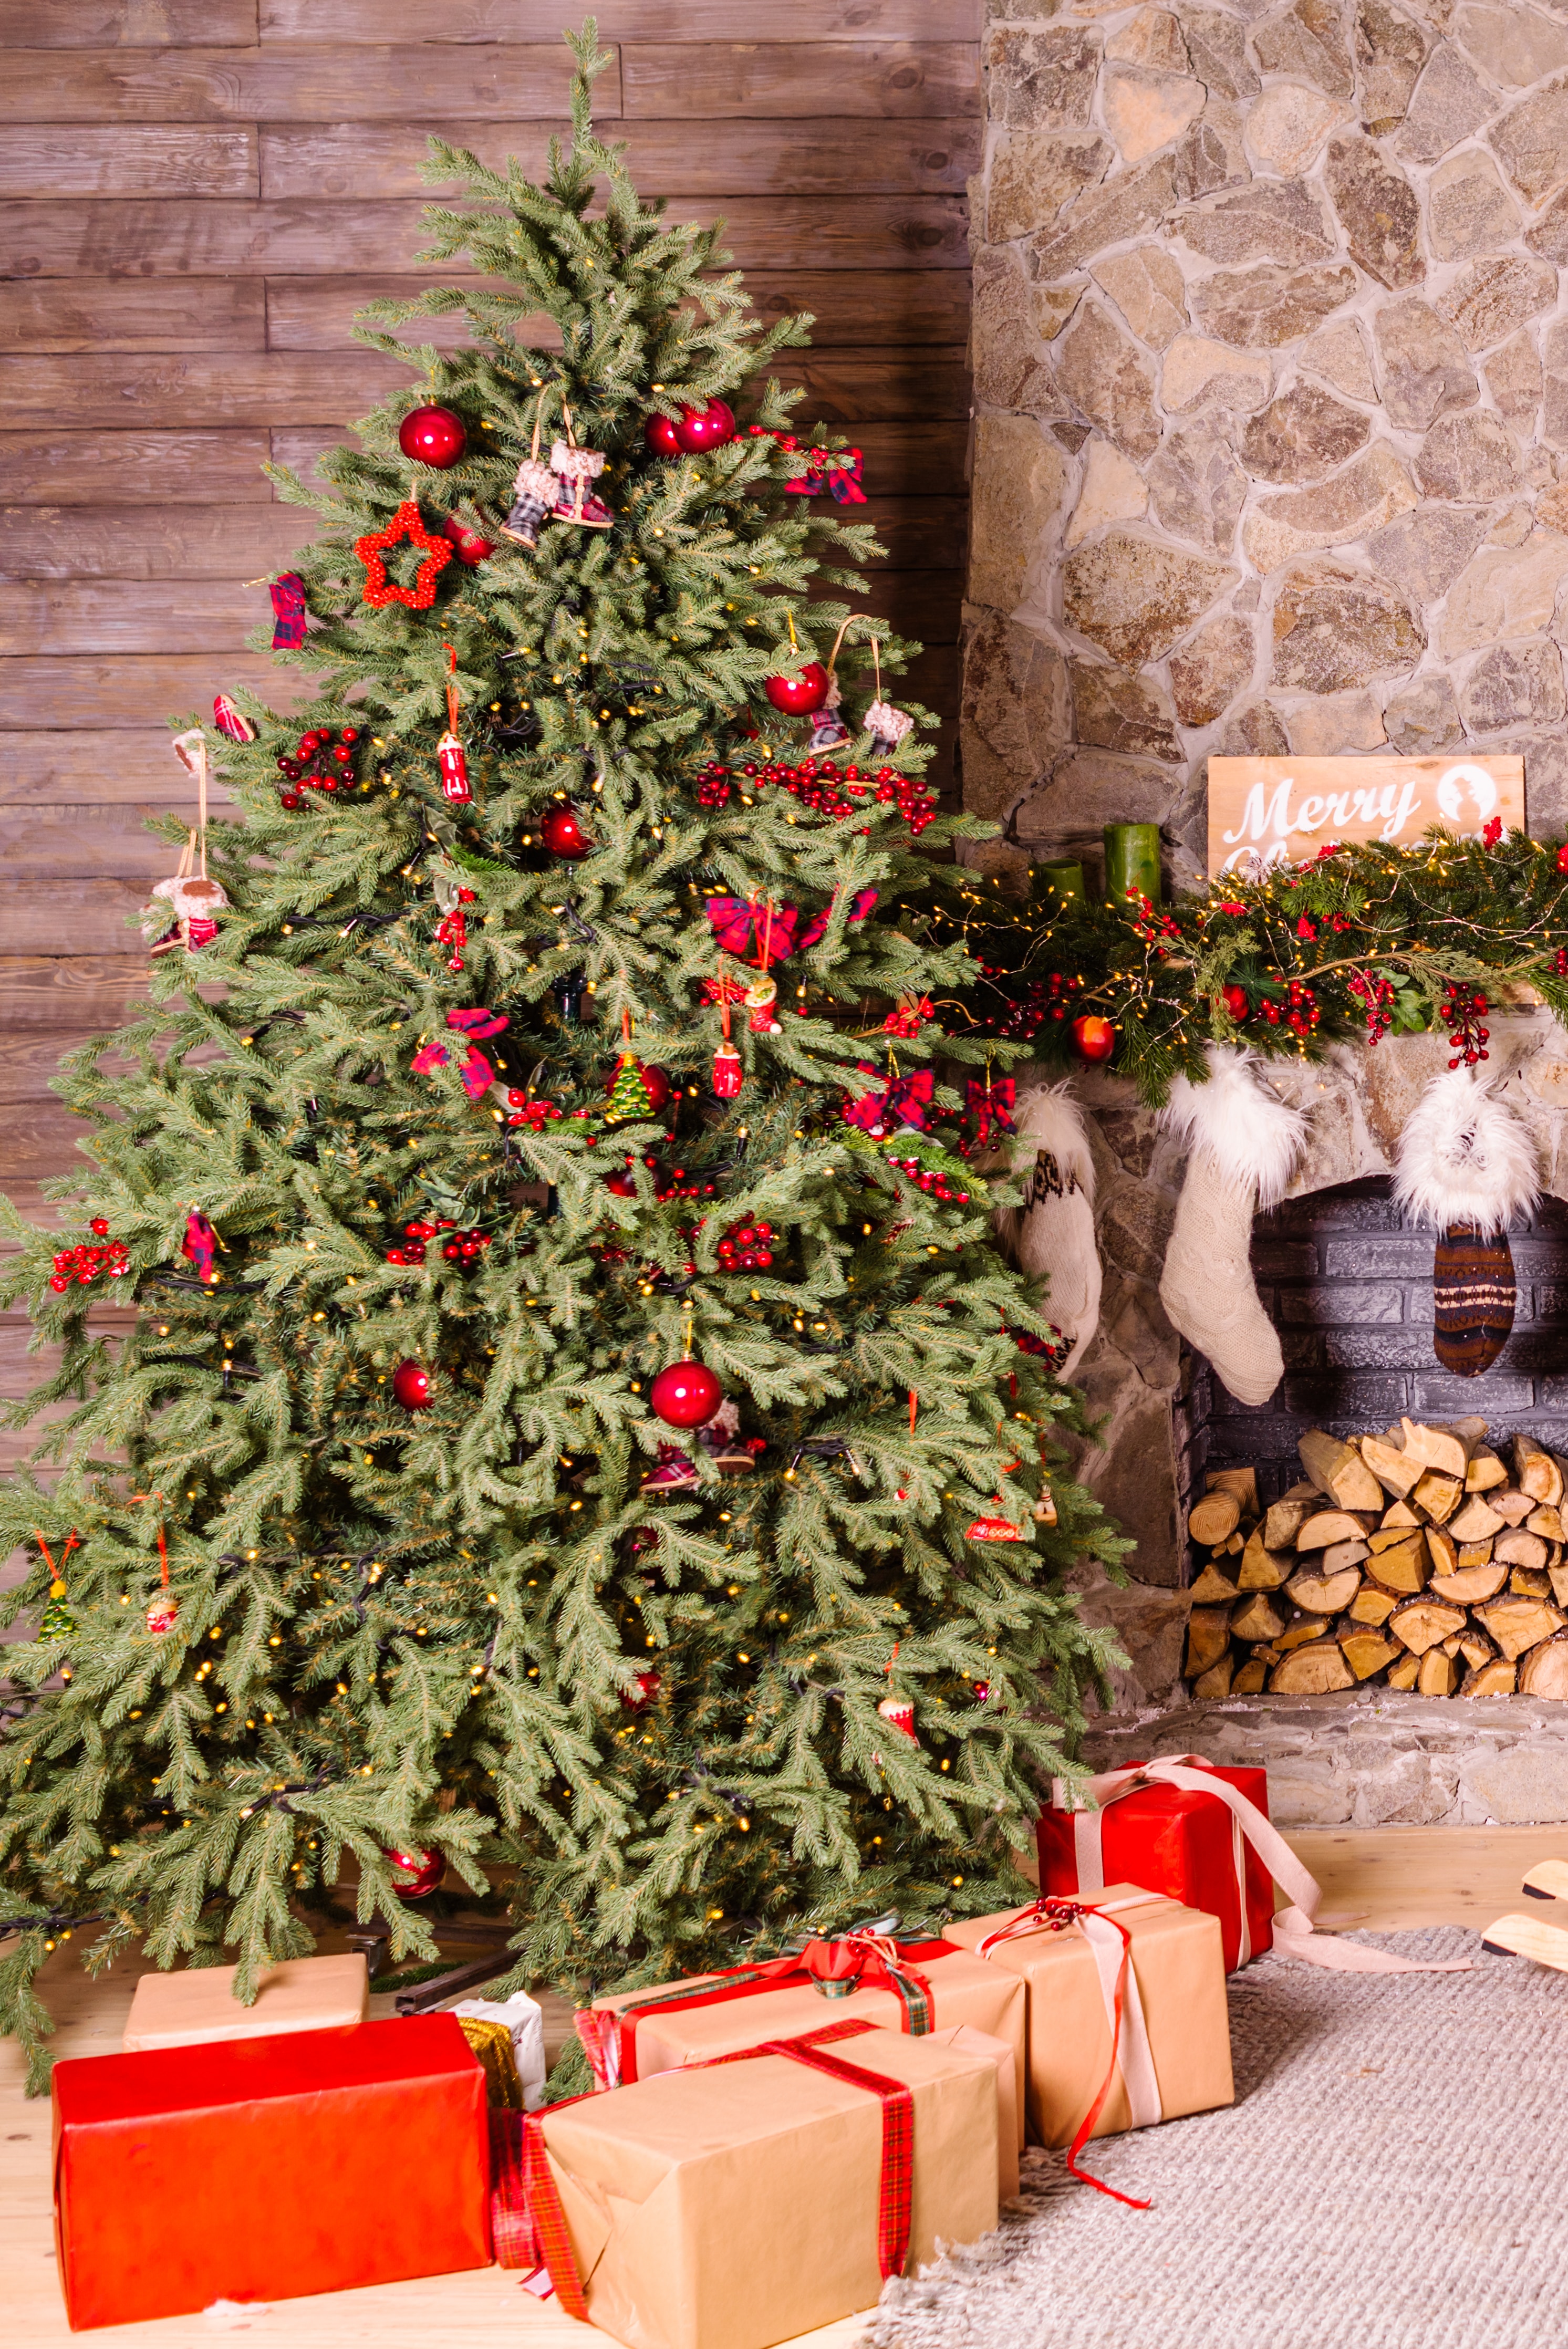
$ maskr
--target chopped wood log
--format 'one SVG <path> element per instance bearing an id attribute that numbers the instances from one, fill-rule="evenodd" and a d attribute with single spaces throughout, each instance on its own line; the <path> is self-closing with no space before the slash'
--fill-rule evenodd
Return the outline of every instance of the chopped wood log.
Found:
<path id="1" fill-rule="evenodd" d="M 1489 1496 L 1489 1506 L 1511 1525 L 1524 1523 L 1540 1505 L 1528 1495 L 1512 1487 L 1493 1493 Z"/>
<path id="2" fill-rule="evenodd" d="M 1326 1577 L 1350 1567 L 1363 1565 L 1370 1556 L 1366 1540 L 1347 1541 L 1333 1545 L 1323 1552 L 1319 1570 Z"/>
<path id="3" fill-rule="evenodd" d="M 1191 1601 L 1194 1606 L 1227 1605 L 1235 1599 L 1239 1587 L 1239 1570 L 1228 1558 L 1222 1563 L 1217 1558 L 1209 1561 L 1191 1587 Z"/>
<path id="4" fill-rule="evenodd" d="M 1426 1470 L 1434 1470 L 1463 1483 L 1469 1461 L 1480 1437 L 1463 1431 L 1482 1423 L 1472 1422 L 1442 1426 L 1413 1422 L 1407 1416 L 1401 1420 L 1404 1453 Z"/>
<path id="5" fill-rule="evenodd" d="M 1381 1589 L 1372 1583 L 1364 1583 L 1346 1611 L 1350 1619 L 1358 1624 L 1377 1628 L 1383 1625 L 1400 1601 L 1394 1594 Z"/>
<path id="6" fill-rule="evenodd" d="M 1488 1493 L 1508 1483 L 1508 1469 L 1491 1450 L 1482 1447 L 1472 1456 L 1465 1479 L 1466 1491 L 1471 1493 Z"/>
<path id="7" fill-rule="evenodd" d="M 1477 1609 L 1477 1619 L 1506 1660 L 1515 1660 L 1561 1630 L 1566 1619 L 1555 1606 L 1542 1598 L 1500 1597 Z"/>
<path id="8" fill-rule="evenodd" d="M 1397 1644 L 1371 1629 L 1342 1632 L 1337 1636 L 1340 1649 L 1356 1681 L 1364 1681 L 1396 1661 L 1402 1651 Z"/>
<path id="9" fill-rule="evenodd" d="M 1363 1436 L 1360 1445 L 1363 1460 L 1381 1486 L 1400 1499 L 1407 1495 L 1418 1479 L 1425 1463 L 1407 1457 L 1400 1448 L 1371 1436 Z"/>
<path id="10" fill-rule="evenodd" d="M 1229 1610 L 1225 1609 L 1195 1609 L 1189 1617 L 1187 1653 L 1184 1671 L 1192 1679 L 1209 1670 L 1227 1651 L 1230 1637 Z"/>
<path id="11" fill-rule="evenodd" d="M 1192 1692 L 1196 1698 L 1206 1700 L 1219 1700 L 1229 1696 L 1231 1692 L 1236 1661 L 1230 1651 L 1226 1654 L 1194 1681 Z"/>
<path id="12" fill-rule="evenodd" d="M 1290 1619 L 1289 1609 L 1282 1601 L 1267 1591 L 1257 1591 L 1241 1601 L 1231 1612 L 1230 1626 L 1233 1637 L 1251 1643 L 1269 1642 L 1278 1639 L 1285 1630 Z"/>
<path id="13" fill-rule="evenodd" d="M 1524 1527 L 1508 1529 L 1497 1537 L 1493 1547 L 1493 1558 L 1512 1567 L 1542 1572 L 1546 1568 L 1549 1555 L 1548 1546 L 1542 1537 Z"/>
<path id="14" fill-rule="evenodd" d="M 1552 1596 L 1551 1578 L 1545 1571 L 1515 1567 L 1509 1573 L 1509 1590 L 1516 1595 L 1550 1600 Z"/>
<path id="15" fill-rule="evenodd" d="M 1456 1572 L 1434 1577 L 1428 1587 L 1429 1594 L 1446 1602 L 1462 1606 L 1478 1605 L 1496 1596 L 1509 1578 L 1507 1566 L 1491 1562 L 1469 1568 L 1459 1568 Z"/>
<path id="16" fill-rule="evenodd" d="M 1293 1560 L 1287 1556 L 1277 1556 L 1267 1549 L 1262 1540 L 1262 1528 L 1254 1530 L 1245 1547 L 1239 1569 L 1239 1588 L 1242 1590 L 1264 1590 L 1281 1588 L 1293 1568 Z"/>
<path id="17" fill-rule="evenodd" d="M 1416 1687 L 1419 1693 L 1426 1696 L 1450 1697 L 1456 1692 L 1461 1675 L 1461 1669 L 1455 1658 L 1438 1646 L 1428 1651 L 1420 1659 Z"/>
<path id="18" fill-rule="evenodd" d="M 1419 1523 L 1412 1514 L 1407 1524 L 1395 1526 L 1386 1523 L 1367 1536 L 1368 1549 L 1375 1555 L 1405 1543 L 1412 1530 L 1418 1529 Z"/>
<path id="19" fill-rule="evenodd" d="M 1409 1690 L 1415 1685 L 1419 1672 L 1419 1659 L 1412 1654 L 1407 1653 L 1388 1669 L 1387 1686 L 1398 1690 Z"/>
<path id="20" fill-rule="evenodd" d="M 1467 1698 L 1509 1694 L 1514 1692 L 1518 1668 L 1515 1663 L 1501 1658 L 1494 1658 L 1489 1661 L 1480 1665 L 1469 1674 L 1461 1686 L 1460 1695 Z"/>
<path id="21" fill-rule="evenodd" d="M 1435 1573 L 1450 1573 L 1458 1570 L 1459 1561 L 1458 1547 L 1446 1532 L 1438 1527 L 1427 1526 L 1425 1534 L 1426 1547 Z"/>
<path id="22" fill-rule="evenodd" d="M 1425 1588 L 1430 1573 L 1426 1542 L 1417 1535 L 1409 1537 L 1400 1546 L 1387 1549 L 1368 1560 L 1367 1570 L 1381 1587 L 1402 1595 L 1417 1595 Z"/>
<path id="23" fill-rule="evenodd" d="M 1457 1650 L 1472 1668 L 1477 1670 L 1495 1659 L 1495 1651 L 1482 1634 L 1472 1626 L 1458 1638 Z"/>
<path id="24" fill-rule="evenodd" d="M 1564 1488 L 1563 1471 L 1554 1457 L 1524 1433 L 1515 1433 L 1513 1444 L 1516 1475 L 1520 1489 L 1536 1503 L 1556 1507 L 1563 1500 Z"/>
<path id="25" fill-rule="evenodd" d="M 1480 1496 L 1476 1495 L 1468 1499 L 1465 1504 L 1447 1523 L 1447 1529 L 1452 1539 L 1460 1544 L 1470 1544 L 1490 1538 L 1505 1529 L 1507 1521 Z"/>
<path id="26" fill-rule="evenodd" d="M 1383 1515 L 1381 1525 L 1384 1529 L 1407 1529 L 1418 1526 L 1422 1521 L 1406 1499 L 1398 1499 Z"/>
<path id="27" fill-rule="evenodd" d="M 1568 1609 L 1568 1566 L 1560 1562 L 1549 1568 L 1548 1576 L 1552 1588 L 1554 1603 Z"/>
<path id="28" fill-rule="evenodd" d="M 1512 1912 L 1495 1920 L 1484 1930 L 1481 1947 L 1495 1954 L 1518 1954 L 1555 1970 L 1568 1971 L 1568 1930 L 1540 1917 Z"/>
<path id="29" fill-rule="evenodd" d="M 1269 1679 L 1269 1692 L 1299 1695 L 1323 1693 L 1351 1688 L 1356 1683 L 1338 1642 L 1331 1639 L 1322 1639 L 1297 1648 L 1275 1666 Z"/>
<path id="30" fill-rule="evenodd" d="M 1189 1535 L 1193 1541 L 1210 1547 L 1221 1545 L 1235 1529 L 1241 1520 L 1241 1509 L 1240 1501 L 1233 1493 L 1210 1492 L 1193 1506 L 1189 1518 Z"/>
<path id="31" fill-rule="evenodd" d="M 1320 1497 L 1314 1492 L 1296 1489 L 1289 1493 L 1269 1508 L 1263 1521 L 1263 1541 L 1270 1551 L 1284 1551 L 1294 1544 L 1300 1526 L 1317 1508 Z"/>
<path id="32" fill-rule="evenodd" d="M 1564 1530 L 1559 1508 L 1542 1505 L 1533 1509 L 1524 1522 L 1526 1529 L 1549 1542 L 1561 1543 L 1564 1538 Z"/>
<path id="33" fill-rule="evenodd" d="M 1352 1568 L 1330 1576 L 1303 1571 L 1293 1575 L 1286 1586 L 1287 1595 L 1305 1612 L 1324 1617 L 1337 1615 L 1347 1607 L 1360 1588 L 1362 1578 L 1358 1568 Z"/>
<path id="34" fill-rule="evenodd" d="M 1453 1514 L 1460 1500 L 1462 1490 L 1461 1481 L 1428 1468 L 1424 1472 L 1411 1495 L 1412 1505 L 1433 1523 L 1443 1524 Z"/>
<path id="35" fill-rule="evenodd" d="M 1467 1568 L 1486 1565 L 1492 1560 L 1493 1546 L 1489 1540 L 1462 1546 L 1458 1550 L 1457 1567 L 1461 1570 Z"/>
<path id="36" fill-rule="evenodd" d="M 1489 1421 L 1479 1415 L 1469 1415 L 1438 1424 L 1465 1442 L 1472 1452 L 1486 1442 L 1490 1433 Z"/>
<path id="37" fill-rule="evenodd" d="M 1227 1538 L 1221 1548 L 1226 1553 L 1240 1557 L 1245 1547 L 1245 1535 L 1240 1527 Z"/>
<path id="38" fill-rule="evenodd" d="M 1268 1665 L 1262 1656 L 1254 1656 L 1242 1664 L 1231 1682 L 1231 1694 L 1247 1694 L 1263 1692 L 1267 1683 Z"/>
<path id="39" fill-rule="evenodd" d="M 1550 1639 L 1525 1656 L 1519 1668 L 1518 1689 L 1521 1694 L 1559 1700 L 1568 1700 L 1568 1638 L 1559 1637 Z"/>
<path id="40" fill-rule="evenodd" d="M 1324 1621 L 1320 1617 L 1303 1615 L 1295 1618 L 1280 1637 L 1271 1644 L 1282 1655 L 1301 1645 L 1319 1640 L 1324 1636 Z"/>
<path id="41" fill-rule="evenodd" d="M 1336 1508 L 1319 1511 L 1303 1521 L 1296 1536 L 1297 1552 L 1326 1548 L 1336 1543 L 1349 1540 L 1361 1541 L 1369 1529 L 1355 1516 L 1345 1511 Z"/>
<path id="42" fill-rule="evenodd" d="M 1254 1520 L 1262 1514 L 1255 1465 L 1247 1465 L 1208 1471 L 1205 1479 L 1206 1491 L 1234 1494 L 1240 1504 L 1243 1518 Z"/>
<path id="43" fill-rule="evenodd" d="M 1318 1429 L 1303 1433 L 1297 1446 L 1308 1478 L 1345 1510 L 1381 1510 L 1384 1489 L 1355 1447 Z"/>
<path id="44" fill-rule="evenodd" d="M 1465 1629 L 1466 1619 L 1464 1609 L 1424 1597 L 1397 1609 L 1388 1620 L 1388 1630 L 1412 1653 L 1420 1657 L 1449 1637 Z"/>

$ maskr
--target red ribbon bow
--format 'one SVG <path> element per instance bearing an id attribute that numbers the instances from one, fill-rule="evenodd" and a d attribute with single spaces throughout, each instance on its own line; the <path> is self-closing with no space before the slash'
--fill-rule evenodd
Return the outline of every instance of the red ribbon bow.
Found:
<path id="1" fill-rule="evenodd" d="M 974 1126 L 973 1148 L 985 1147 L 991 1140 L 1014 1134 L 1015 1080 L 1010 1078 L 993 1081 L 966 1081 L 966 1111 Z"/>
<path id="2" fill-rule="evenodd" d="M 884 1092 L 846 1100 L 843 1112 L 846 1122 L 857 1127 L 877 1139 L 901 1126 L 926 1132 L 934 1087 L 933 1072 L 927 1068 L 896 1079 Z M 876 1074 L 871 1063 L 857 1063 L 863 1073 Z"/>

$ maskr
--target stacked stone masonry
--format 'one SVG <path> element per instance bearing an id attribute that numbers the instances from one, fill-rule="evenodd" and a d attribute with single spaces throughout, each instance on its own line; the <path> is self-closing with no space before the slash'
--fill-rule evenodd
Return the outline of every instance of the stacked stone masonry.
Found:
<path id="1" fill-rule="evenodd" d="M 972 189 L 976 435 L 961 758 L 968 806 L 1006 827 L 979 858 L 998 864 L 1065 849 L 1095 854 L 1106 822 L 1158 822 L 1173 881 L 1194 880 L 1204 867 L 1209 754 L 1522 750 L 1533 831 L 1568 828 L 1563 595 L 1568 566 L 1568 14 L 1561 0 L 1293 0 L 1293 5 L 1107 5 L 1101 0 L 989 0 L 987 161 Z"/>

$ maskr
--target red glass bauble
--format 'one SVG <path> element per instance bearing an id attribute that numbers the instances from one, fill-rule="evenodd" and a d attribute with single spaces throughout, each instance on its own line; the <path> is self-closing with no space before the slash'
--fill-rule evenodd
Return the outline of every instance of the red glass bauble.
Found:
<path id="1" fill-rule="evenodd" d="M 448 409 L 434 405 L 417 408 L 405 416 L 399 429 L 399 445 L 404 456 L 438 469 L 447 469 L 458 461 L 466 448 L 466 430 L 460 418 Z"/>
<path id="2" fill-rule="evenodd" d="M 445 1860 L 441 1855 L 426 1850 L 413 1851 L 385 1850 L 384 1854 L 399 1875 L 396 1889 L 400 1899 L 409 1901 L 427 1899 L 439 1888 L 445 1871 Z"/>
<path id="3" fill-rule="evenodd" d="M 657 412 L 648 419 L 644 430 L 645 440 L 650 450 L 657 455 L 667 458 L 674 457 L 682 451 L 675 420 Z"/>
<path id="4" fill-rule="evenodd" d="M 717 1375 L 705 1365 L 689 1358 L 670 1365 L 658 1374 L 651 1386 L 649 1399 L 653 1412 L 670 1426 L 685 1429 L 700 1426 L 711 1418 L 722 1399 L 722 1390 Z"/>
<path id="5" fill-rule="evenodd" d="M 441 526 L 441 534 L 452 543 L 462 563 L 468 567 L 476 567 L 494 553 L 494 543 L 470 529 L 456 515 L 449 515 Z"/>
<path id="6" fill-rule="evenodd" d="M 680 449 L 688 453 L 701 453 L 722 446 L 735 436 L 735 419 L 733 411 L 722 398 L 713 398 L 701 409 L 685 408 L 674 431 Z"/>
<path id="7" fill-rule="evenodd" d="M 565 861 L 578 861 L 592 853 L 595 843 L 583 830 L 575 808 L 566 806 L 553 809 L 541 824 L 541 840 L 548 854 Z"/>
<path id="8" fill-rule="evenodd" d="M 669 1103 L 671 1094 L 671 1082 L 668 1071 L 659 1064 L 644 1064 L 639 1062 L 638 1066 L 649 1100 L 649 1109 L 654 1115 L 660 1114 Z M 617 1071 L 612 1071 L 605 1087 L 607 1093 L 613 1090 L 619 1064 Z"/>
<path id="9" fill-rule="evenodd" d="M 414 1360 L 405 1360 L 397 1366 L 392 1378 L 393 1392 L 400 1404 L 410 1412 L 429 1408 L 431 1402 L 430 1376 L 424 1366 Z"/>
<path id="10" fill-rule="evenodd" d="M 829 686 L 827 672 L 820 663 L 813 661 L 806 664 L 797 677 L 777 676 L 768 678 L 763 683 L 767 698 L 775 709 L 788 715 L 808 715 L 823 707 L 826 700 Z"/>
<path id="11" fill-rule="evenodd" d="M 1109 1060 L 1115 1049 L 1116 1032 L 1114 1024 L 1104 1017 L 1084 1014 L 1073 1022 L 1070 1031 L 1074 1049 L 1080 1058 L 1088 1063 L 1101 1063 Z"/>
<path id="12" fill-rule="evenodd" d="M 642 1712 L 657 1699 L 661 1684 L 661 1674 L 656 1671 L 645 1671 L 636 1675 L 636 1693 L 634 1697 L 623 1693 L 620 1701 L 624 1708 L 634 1714 Z"/>
<path id="13" fill-rule="evenodd" d="M 1223 999 L 1230 1016 L 1239 1023 L 1249 1018 L 1249 1004 L 1244 989 L 1237 984 L 1228 984 L 1222 989 Z"/>

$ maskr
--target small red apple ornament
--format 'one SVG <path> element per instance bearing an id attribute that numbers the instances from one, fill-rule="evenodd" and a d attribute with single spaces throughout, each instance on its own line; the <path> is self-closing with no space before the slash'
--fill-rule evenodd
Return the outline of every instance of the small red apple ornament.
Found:
<path id="1" fill-rule="evenodd" d="M 774 708 L 787 715 L 808 715 L 825 706 L 829 689 L 827 671 L 819 662 L 813 661 L 805 665 L 798 676 L 775 675 L 764 679 L 764 691 Z"/>
<path id="2" fill-rule="evenodd" d="M 460 418 L 444 407 L 431 405 L 413 409 L 403 418 L 399 431 L 399 445 L 404 456 L 437 469 L 447 469 L 458 461 L 466 448 L 466 430 Z"/>
<path id="3" fill-rule="evenodd" d="M 422 1364 L 410 1359 L 400 1362 L 394 1371 L 392 1381 L 393 1392 L 399 1403 L 408 1411 L 417 1411 L 430 1408 L 432 1400 L 429 1372 Z"/>
<path id="4" fill-rule="evenodd" d="M 655 455 L 670 459 L 682 452 L 675 420 L 659 412 L 649 418 L 644 429 L 645 443 Z"/>
<path id="5" fill-rule="evenodd" d="M 1073 1022 L 1070 1032 L 1074 1050 L 1082 1060 L 1092 1064 L 1103 1063 L 1110 1059 L 1116 1046 L 1116 1033 L 1114 1024 L 1105 1018 L 1094 1015 L 1083 1015 Z"/>
<path id="6" fill-rule="evenodd" d="M 563 861 L 579 861 L 591 854 L 596 844 L 584 831 L 576 810 L 568 805 L 552 809 L 541 825 L 541 840 L 547 853 Z"/>
<path id="7" fill-rule="evenodd" d="M 714 397 L 701 409 L 685 408 L 675 428 L 675 436 L 680 450 L 688 453 L 702 453 L 724 445 L 735 436 L 735 419 L 733 412 L 723 399 Z"/>
<path id="8" fill-rule="evenodd" d="M 722 1399 L 722 1390 L 717 1375 L 705 1365 L 688 1357 L 663 1369 L 654 1380 L 649 1393 L 650 1408 L 667 1425 L 687 1430 L 703 1424 L 713 1416 Z"/>
<path id="9" fill-rule="evenodd" d="M 439 1888 L 445 1871 L 445 1859 L 441 1854 L 429 1851 L 401 1851 L 389 1849 L 383 1852 L 400 1877 L 395 1888 L 401 1901 L 426 1899 Z"/>

